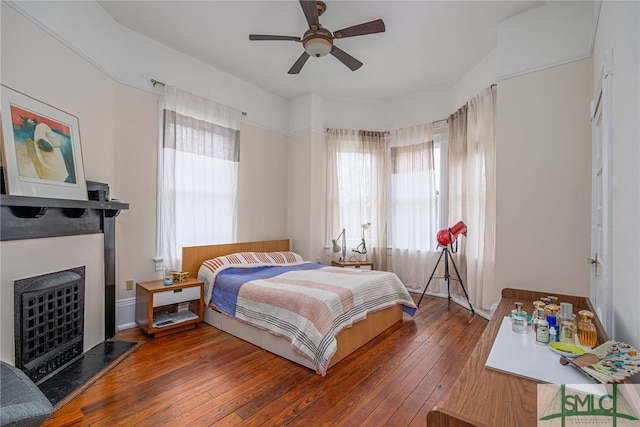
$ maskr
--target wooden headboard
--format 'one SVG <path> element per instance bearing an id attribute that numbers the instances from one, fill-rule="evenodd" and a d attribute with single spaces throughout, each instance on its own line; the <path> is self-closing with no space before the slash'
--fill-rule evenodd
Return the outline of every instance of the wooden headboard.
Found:
<path id="1" fill-rule="evenodd" d="M 212 245 L 201 246 L 183 247 L 182 254 L 182 272 L 189 272 L 190 277 L 196 278 L 200 267 L 204 261 L 215 258 L 219 256 L 227 255 L 238 252 L 265 252 L 290 251 L 290 243 L 288 239 L 281 240 L 277 240 L 253 242 L 248 242 Z"/>

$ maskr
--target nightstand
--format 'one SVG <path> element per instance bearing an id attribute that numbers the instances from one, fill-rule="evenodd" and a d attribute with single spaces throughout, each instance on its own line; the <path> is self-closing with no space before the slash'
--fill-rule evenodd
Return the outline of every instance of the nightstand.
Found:
<path id="1" fill-rule="evenodd" d="M 181 282 L 176 282 L 172 285 L 164 286 L 164 280 L 158 280 L 136 283 L 136 321 L 145 333 L 157 337 L 196 327 L 195 324 L 203 320 L 204 312 L 204 285 L 202 281 L 191 278 Z"/>
<path id="2" fill-rule="evenodd" d="M 374 263 L 367 261 L 348 261 L 344 262 L 340 261 L 332 261 L 330 265 L 345 268 L 352 268 L 366 270 L 374 270 Z"/>

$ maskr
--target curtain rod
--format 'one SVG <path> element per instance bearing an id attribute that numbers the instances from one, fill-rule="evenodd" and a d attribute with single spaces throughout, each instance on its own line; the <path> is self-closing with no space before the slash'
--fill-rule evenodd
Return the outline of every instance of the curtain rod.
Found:
<path id="1" fill-rule="evenodd" d="M 151 77 L 151 82 L 154 88 L 156 85 L 160 85 L 165 86 L 165 83 L 158 81 L 152 78 Z M 247 113 L 243 111 L 242 114 L 242 116 L 247 116 Z"/>

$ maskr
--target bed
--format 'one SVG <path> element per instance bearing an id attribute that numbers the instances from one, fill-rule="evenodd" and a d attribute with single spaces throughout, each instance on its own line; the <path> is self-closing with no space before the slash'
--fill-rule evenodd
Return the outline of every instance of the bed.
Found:
<path id="1" fill-rule="evenodd" d="M 361 271 L 324 266 L 308 262 L 289 250 L 289 240 L 279 240 L 190 247 L 183 248 L 183 270 L 205 282 L 205 322 L 213 326 L 280 356 L 314 370 L 323 376 L 331 367 L 390 326 L 403 319 L 403 313 L 414 314 L 417 306 L 395 274 L 381 271 Z M 328 295 L 332 299 L 318 306 L 318 301 Z M 303 301 L 309 301 L 311 305 L 304 306 Z"/>

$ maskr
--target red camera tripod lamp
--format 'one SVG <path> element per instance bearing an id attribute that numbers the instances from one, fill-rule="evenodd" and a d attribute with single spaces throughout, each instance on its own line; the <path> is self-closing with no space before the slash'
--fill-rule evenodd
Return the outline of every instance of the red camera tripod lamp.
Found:
<path id="1" fill-rule="evenodd" d="M 417 306 L 419 306 L 440 263 L 444 254 L 444 277 L 438 277 L 446 280 L 447 284 L 448 299 L 451 300 L 450 287 L 450 280 L 457 280 L 460 284 L 469 305 L 471 313 L 475 314 L 474 310 L 471 304 L 466 290 L 462 281 L 456 265 L 450 253 L 457 253 L 457 239 L 460 234 L 466 236 L 468 231 L 467 227 L 463 221 L 459 221 L 450 228 L 440 230 L 437 234 L 438 245 L 442 247 L 442 251 L 427 283 Z M 452 264 L 457 277 L 457 279 L 450 278 L 449 267 L 449 261 Z"/>

